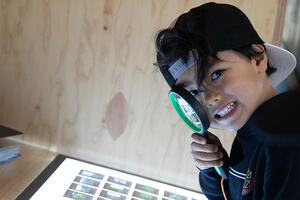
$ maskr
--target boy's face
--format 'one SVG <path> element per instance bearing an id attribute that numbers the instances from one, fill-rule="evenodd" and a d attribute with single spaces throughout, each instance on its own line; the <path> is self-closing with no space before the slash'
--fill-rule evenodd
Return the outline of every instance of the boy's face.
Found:
<path id="1" fill-rule="evenodd" d="M 242 127 L 246 122 L 257 107 L 266 100 L 268 93 L 265 86 L 268 79 L 265 72 L 267 67 L 267 59 L 265 53 L 263 59 L 259 61 L 252 59 L 250 60 L 244 56 L 232 50 L 227 50 L 217 53 L 217 57 L 221 60 L 211 66 L 208 71 L 202 85 L 205 90 L 204 92 L 198 92 L 196 96 L 208 114 L 212 128 L 232 131 L 236 131 Z M 195 72 L 196 68 L 194 65 L 181 76 L 177 80 L 176 85 L 181 85 L 189 91 L 196 91 L 197 89 L 195 78 Z"/>

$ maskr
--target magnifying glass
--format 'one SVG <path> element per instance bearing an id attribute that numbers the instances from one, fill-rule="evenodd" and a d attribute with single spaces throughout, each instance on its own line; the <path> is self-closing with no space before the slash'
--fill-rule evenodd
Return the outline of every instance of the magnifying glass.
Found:
<path id="1" fill-rule="evenodd" d="M 173 87 L 169 93 L 169 98 L 175 110 L 180 117 L 185 123 L 185 124 L 195 132 L 196 132 L 207 139 L 206 132 L 210 125 L 210 123 L 207 115 L 205 111 L 202 106 L 197 99 L 186 90 L 184 88 L 180 87 Z M 218 174 L 225 179 L 228 179 L 228 170 L 225 161 L 229 160 L 228 159 L 226 152 L 223 159 L 224 163 L 225 164 L 221 167 L 214 167 Z"/>

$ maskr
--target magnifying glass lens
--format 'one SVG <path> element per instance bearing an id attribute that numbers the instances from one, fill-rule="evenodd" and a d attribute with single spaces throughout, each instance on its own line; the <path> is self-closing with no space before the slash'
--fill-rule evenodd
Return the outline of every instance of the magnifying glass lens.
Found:
<path id="1" fill-rule="evenodd" d="M 183 98 L 176 94 L 175 99 L 184 115 L 188 118 L 188 120 L 196 126 L 196 127 L 201 128 L 201 122 L 198 116 L 194 110 Z"/>
<path id="2" fill-rule="evenodd" d="M 178 93 L 174 92 L 170 92 L 169 95 L 170 100 L 177 113 L 184 122 L 194 131 L 199 133 L 203 133 L 204 129 L 203 130 L 203 125 L 199 117 L 192 106 L 181 96 Z"/>

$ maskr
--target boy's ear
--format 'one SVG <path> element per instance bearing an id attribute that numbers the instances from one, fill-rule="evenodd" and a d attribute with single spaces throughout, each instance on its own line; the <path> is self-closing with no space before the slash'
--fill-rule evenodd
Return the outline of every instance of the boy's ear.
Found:
<path id="1" fill-rule="evenodd" d="M 254 57 L 254 61 L 255 60 L 258 71 L 259 72 L 266 72 L 267 68 L 268 59 L 264 48 L 263 45 L 259 44 L 252 44 L 252 48 L 257 52 L 262 53 Z"/>

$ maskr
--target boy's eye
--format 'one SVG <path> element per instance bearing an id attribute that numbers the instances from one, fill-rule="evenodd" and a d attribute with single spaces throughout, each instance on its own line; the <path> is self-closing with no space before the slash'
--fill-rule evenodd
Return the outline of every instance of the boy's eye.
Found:
<path id="1" fill-rule="evenodd" d="M 219 78 L 222 74 L 224 71 L 225 70 L 218 70 L 214 71 L 211 75 L 211 79 L 212 81 Z"/>
<path id="2" fill-rule="evenodd" d="M 191 95 L 195 96 L 200 92 L 197 90 L 191 90 L 190 93 Z"/>

